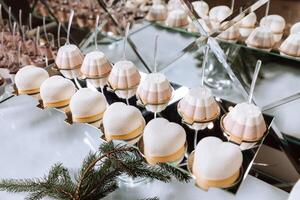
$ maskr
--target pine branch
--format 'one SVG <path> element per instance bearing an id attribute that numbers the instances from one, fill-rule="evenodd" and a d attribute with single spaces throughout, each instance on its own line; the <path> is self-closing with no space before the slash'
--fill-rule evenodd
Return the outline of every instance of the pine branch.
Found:
<path id="1" fill-rule="evenodd" d="M 184 181 L 187 182 L 190 178 L 188 174 L 173 166 L 165 164 L 161 164 L 154 166 L 148 165 L 143 157 L 142 157 L 137 148 L 124 145 L 115 145 L 111 142 L 100 145 L 99 152 L 89 154 L 84 160 L 80 169 L 73 179 L 72 178 L 67 168 L 63 167 L 62 164 L 55 164 L 50 170 L 47 176 L 39 179 L 7 180 L 0 181 L 0 191 L 4 191 L 16 193 L 21 192 L 25 192 L 29 193 L 26 199 L 31 200 L 38 200 L 47 197 L 60 200 L 97 200 L 106 196 L 118 188 L 116 178 L 123 173 L 124 173 L 134 178 L 138 177 L 142 177 L 159 180 L 165 182 L 169 182 L 173 176 L 180 181 Z M 154 200 L 158 198 L 151 198 Z"/>

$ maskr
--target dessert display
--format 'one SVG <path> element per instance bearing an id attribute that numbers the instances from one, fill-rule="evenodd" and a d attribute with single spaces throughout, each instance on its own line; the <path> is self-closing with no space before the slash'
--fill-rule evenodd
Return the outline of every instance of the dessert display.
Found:
<path id="1" fill-rule="evenodd" d="M 260 26 L 262 27 L 266 27 L 266 29 L 269 29 L 273 33 L 275 42 L 277 43 L 278 42 L 281 40 L 286 23 L 284 18 L 279 15 L 270 15 L 263 17 L 260 22 Z"/>
<path id="2" fill-rule="evenodd" d="M 139 72 L 136 67 L 131 61 L 123 60 L 114 64 L 114 65 L 108 79 L 108 83 L 111 88 L 119 97 L 124 99 L 128 99 L 135 95 L 138 85 L 139 85 L 141 76 L 140 76 Z"/>
<path id="3" fill-rule="evenodd" d="M 224 6 L 224 5 L 222 6 L 217 6 L 212 8 L 209 12 L 209 18 L 214 29 L 218 29 L 220 26 L 222 21 L 224 20 L 231 15 L 232 11 L 231 10 L 228 6 Z"/>
<path id="4" fill-rule="evenodd" d="M 146 77 L 142 81 L 138 87 L 136 96 L 146 108 L 148 110 L 155 113 L 160 112 L 166 108 L 172 96 L 172 88 L 169 82 L 166 77 L 162 74 L 160 73 L 153 73 L 146 75 Z"/>
<path id="5" fill-rule="evenodd" d="M 267 129 L 265 122 L 260 109 L 253 104 L 247 103 L 246 102 L 238 104 L 233 108 L 229 112 L 224 118 L 223 123 L 224 130 L 229 136 L 230 140 L 235 142 L 239 144 L 243 141 L 247 141 L 251 142 L 259 140 L 263 137 Z"/>
<path id="6" fill-rule="evenodd" d="M 171 27 L 184 27 L 188 25 L 189 21 L 188 22 L 188 17 L 185 11 L 181 9 L 178 9 L 170 11 L 166 20 L 166 24 Z"/>
<path id="7" fill-rule="evenodd" d="M 238 146 L 229 142 L 224 142 L 220 139 L 215 137 L 204 137 L 198 144 L 195 150 L 193 163 L 192 168 L 192 172 L 196 179 L 196 185 L 202 189 L 207 190 L 212 187 L 227 188 L 233 186 L 242 174 L 241 173 L 241 169 L 243 160 L 243 156 L 241 151 Z"/>
<path id="8" fill-rule="evenodd" d="M 48 108 L 56 108 L 66 112 L 69 111 L 69 104 L 72 96 L 75 94 L 76 90 L 74 83 L 70 80 L 62 77 L 62 76 L 55 75 L 45 80 L 42 84 L 40 88 L 40 92 L 41 98 L 43 102 L 43 107 Z"/>
<path id="9" fill-rule="evenodd" d="M 288 200 L 297 200 L 299 198 L 300 194 L 300 180 L 298 180 L 294 186 L 289 196 Z"/>
<path id="10" fill-rule="evenodd" d="M 289 35 L 280 46 L 279 49 L 281 55 L 283 55 L 298 58 L 299 60 L 300 56 L 300 33 L 296 33 Z"/>
<path id="11" fill-rule="evenodd" d="M 164 4 L 158 3 L 157 4 L 153 4 L 150 9 L 146 17 L 147 20 L 152 21 L 162 21 L 166 20 L 168 14 L 167 9 L 167 8 Z"/>
<path id="12" fill-rule="evenodd" d="M 239 27 L 239 31 L 242 38 L 247 38 L 255 28 L 256 23 L 257 21 L 257 17 L 255 13 L 253 12 L 252 12 L 246 16 L 238 23 Z"/>
<path id="13" fill-rule="evenodd" d="M 73 122 L 84 123 L 88 123 L 93 125 L 96 127 L 100 127 L 101 122 L 105 111 L 107 107 L 107 103 L 105 97 L 102 93 L 86 88 L 82 88 L 77 91 L 72 97 L 70 101 L 70 110 L 72 114 L 72 120 Z"/>
<path id="14" fill-rule="evenodd" d="M 207 127 L 208 123 L 216 119 L 220 114 L 220 108 L 218 104 L 214 98 L 210 89 L 206 87 L 197 87 L 190 89 L 188 93 L 183 99 L 179 101 L 177 110 L 180 115 L 181 115 L 183 122 L 187 124 L 192 128 L 196 130 L 203 129 Z"/>
<path id="15" fill-rule="evenodd" d="M 48 73 L 45 69 L 31 65 L 29 65 L 20 69 L 16 74 L 15 79 L 15 83 L 17 90 L 18 94 L 25 94 L 30 95 L 38 99 L 40 98 L 40 88 L 42 84 L 45 80 L 49 78 L 49 74 Z"/>
<path id="16" fill-rule="evenodd" d="M 247 46 L 254 48 L 263 49 L 261 50 L 271 51 L 271 50 L 274 46 L 276 42 L 274 38 L 273 33 L 268 28 L 264 27 L 256 27 L 246 40 L 245 43 L 246 41 Z"/>
<path id="17" fill-rule="evenodd" d="M 231 26 L 231 27 L 227 29 L 222 31 L 218 36 L 219 39 L 225 40 L 229 42 L 233 42 L 233 43 L 237 42 L 240 37 L 240 34 L 238 25 L 235 25 Z M 226 23 L 228 22 L 224 22 L 222 23 Z"/>
<path id="18" fill-rule="evenodd" d="M 81 68 L 80 70 L 83 60 L 83 56 L 80 50 L 76 45 L 70 44 L 64 44 L 66 45 L 60 47 L 57 53 L 56 57 L 55 62 L 59 70 L 65 78 L 72 79 L 75 77 L 77 77 L 81 76 Z"/>
<path id="19" fill-rule="evenodd" d="M 127 105 L 121 102 L 117 102 L 110 105 L 105 112 L 103 118 L 103 124 L 105 137 L 107 141 L 114 140 L 123 140 L 133 144 L 137 142 L 141 136 L 144 130 L 145 124 L 146 124 L 142 114 L 137 108 L 133 106 Z"/>
<path id="20" fill-rule="evenodd" d="M 293 26 L 292 26 L 290 30 L 290 34 L 300 33 L 300 22 L 295 23 Z"/>
<path id="21" fill-rule="evenodd" d="M 184 129 L 179 125 L 175 123 L 170 122 L 166 119 L 162 118 L 157 118 L 152 120 L 146 125 L 143 136 L 144 148 L 144 154 L 148 163 L 150 164 L 163 163 L 165 162 L 172 163 L 180 162 L 183 159 L 186 149 L 185 145 L 186 141 L 186 133 Z"/>
<path id="22" fill-rule="evenodd" d="M 112 69 L 112 67 L 105 55 L 102 52 L 98 51 L 94 51 L 89 53 L 84 57 L 84 59 L 81 68 L 81 72 L 86 78 L 87 83 L 92 85 L 97 88 L 103 88 L 107 83 L 108 77 Z"/>
<path id="23" fill-rule="evenodd" d="M 192 4 L 194 9 L 201 18 L 203 18 L 207 17 L 209 10 L 209 6 L 206 2 L 201 0 L 202 1 L 193 1 Z"/>

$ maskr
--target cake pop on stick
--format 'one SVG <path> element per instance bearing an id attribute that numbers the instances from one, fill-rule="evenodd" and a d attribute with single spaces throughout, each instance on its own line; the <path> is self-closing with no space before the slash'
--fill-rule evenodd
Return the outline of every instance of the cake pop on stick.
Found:
<path id="1" fill-rule="evenodd" d="M 98 36 L 99 22 L 99 15 L 97 15 L 96 20 L 94 36 L 95 47 L 95 51 L 89 52 L 85 57 L 82 64 L 81 69 L 82 74 L 86 77 L 87 85 L 87 87 L 92 88 L 98 88 L 100 87 L 102 93 L 103 93 L 103 89 L 106 84 L 107 86 L 107 80 L 110 73 L 112 67 L 110 63 L 103 52 L 99 51 L 97 43 L 98 43 L 98 39 L 97 34 Z M 100 26 L 101 30 L 103 26 L 103 22 Z"/>
<path id="2" fill-rule="evenodd" d="M 179 101 L 178 106 L 178 112 L 182 118 L 183 123 L 187 124 L 190 128 L 195 130 L 194 139 L 194 146 L 198 145 L 197 144 L 197 135 L 199 130 L 202 130 L 210 126 L 215 119 L 219 117 L 220 113 L 220 108 L 218 104 L 212 94 L 211 90 L 204 85 L 205 81 L 205 68 L 207 64 L 209 50 L 209 46 L 207 45 L 204 51 L 204 55 L 202 65 L 202 69 L 201 86 L 190 89 L 188 93 L 184 98 Z"/>
<path id="3" fill-rule="evenodd" d="M 123 99 L 126 99 L 126 102 L 129 103 L 128 99 L 134 96 L 136 92 L 138 86 L 140 82 L 141 77 L 134 63 L 126 59 L 126 52 L 127 40 L 129 32 L 130 23 L 127 24 L 123 43 L 123 59 L 120 61 L 116 62 L 112 69 L 108 79 L 108 84 L 110 89 L 115 92 L 117 96 Z"/>
<path id="4" fill-rule="evenodd" d="M 228 140 L 240 145 L 240 149 L 248 149 L 253 147 L 264 135 L 267 130 L 266 124 L 260 109 L 252 103 L 253 94 L 255 86 L 261 65 L 261 61 L 259 59 L 256 64 L 255 70 L 250 88 L 249 97 L 247 102 L 237 104 L 236 106 L 229 111 L 229 113 L 224 115 L 221 120 L 220 123 L 224 133 Z"/>
<path id="5" fill-rule="evenodd" d="M 73 79 L 81 76 L 81 70 L 80 70 L 83 60 L 83 56 L 80 50 L 76 45 L 72 44 L 70 44 L 70 33 L 72 22 L 74 15 L 74 10 L 71 10 L 68 26 L 67 33 L 67 39 L 66 44 L 60 47 L 57 53 L 57 55 L 55 61 L 57 67 L 63 76 L 69 79 Z"/>
<path id="6" fill-rule="evenodd" d="M 146 75 L 144 79 L 139 86 L 137 90 L 137 93 L 138 103 L 142 105 L 149 111 L 154 113 L 154 118 L 156 118 L 156 112 L 160 112 L 166 108 L 172 96 L 172 92 L 173 90 L 170 83 L 167 79 L 162 73 L 158 73 L 157 70 L 157 57 L 158 41 L 158 37 L 157 35 L 155 39 L 154 54 L 154 72 Z"/>

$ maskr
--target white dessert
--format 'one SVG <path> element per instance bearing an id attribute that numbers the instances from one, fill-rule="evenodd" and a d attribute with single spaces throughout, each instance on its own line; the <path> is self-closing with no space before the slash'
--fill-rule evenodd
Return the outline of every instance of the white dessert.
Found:
<path id="1" fill-rule="evenodd" d="M 136 91 L 137 88 L 140 82 L 140 76 L 139 72 L 134 64 L 130 61 L 123 60 L 116 63 L 113 67 L 108 79 L 108 82 L 110 86 L 119 97 L 124 99 L 128 99 L 135 95 Z"/>
<path id="2" fill-rule="evenodd" d="M 300 22 L 295 23 L 293 26 L 292 26 L 290 30 L 290 34 L 300 33 Z"/>
<path id="3" fill-rule="evenodd" d="M 188 17 L 185 11 L 181 9 L 178 9 L 170 11 L 166 20 L 166 24 L 171 27 L 183 27 L 187 26 L 189 22 L 188 21 Z"/>
<path id="4" fill-rule="evenodd" d="M 141 103 L 146 106 L 146 109 L 152 112 L 160 112 L 165 109 L 172 96 L 172 88 L 169 82 L 165 76 L 163 74 L 159 73 L 152 73 L 147 75 L 138 87 L 137 92 L 137 96 Z"/>
<path id="5" fill-rule="evenodd" d="M 72 115 L 73 122 L 86 123 L 91 123 L 97 127 L 99 127 L 105 110 L 107 106 L 107 102 L 104 95 L 98 91 L 94 91 L 90 89 L 86 88 L 83 88 L 79 90 L 72 96 L 70 103 L 70 108 Z"/>
<path id="6" fill-rule="evenodd" d="M 271 31 L 274 35 L 274 39 L 276 43 L 280 41 L 282 37 L 284 29 L 286 25 L 285 19 L 282 17 L 278 15 L 269 15 L 264 17 L 263 17 L 260 22 L 260 26 L 262 27 L 266 27 L 267 29 L 271 30 Z"/>
<path id="7" fill-rule="evenodd" d="M 241 37 L 246 38 L 250 35 L 253 30 L 254 30 L 256 22 L 257 22 L 257 17 L 255 13 L 253 12 L 251 12 L 251 13 L 244 17 L 239 23 L 239 30 Z"/>
<path id="8" fill-rule="evenodd" d="M 223 124 L 225 131 L 230 134 L 229 139 L 239 144 L 243 141 L 256 141 L 262 138 L 267 128 L 261 111 L 256 105 L 252 104 L 246 102 L 244 103 L 239 103 L 232 109 L 230 111 L 224 119 Z"/>
<path id="9" fill-rule="evenodd" d="M 183 156 L 185 152 L 186 133 L 184 129 L 179 125 L 175 123 L 169 121 L 163 118 L 157 118 L 152 120 L 146 125 L 143 136 L 144 146 L 144 153 L 148 162 L 151 164 L 155 164 L 158 162 L 174 162 L 180 160 Z"/>
<path id="10" fill-rule="evenodd" d="M 75 94 L 76 90 L 74 83 L 68 79 L 55 75 L 45 80 L 42 84 L 40 88 L 40 92 L 41 98 L 43 102 L 44 107 L 49 107 L 62 108 L 62 110 L 67 111 L 68 107 L 71 97 Z"/>
<path id="11" fill-rule="evenodd" d="M 243 160 L 243 156 L 241 151 L 238 146 L 228 142 L 224 142 L 216 137 L 204 137 L 198 144 L 195 150 L 193 165 L 193 174 L 196 178 L 196 182 L 198 186 L 206 190 L 212 187 L 226 188 L 230 186 L 237 180 L 240 175 L 240 169 L 242 165 Z"/>
<path id="12" fill-rule="evenodd" d="M 271 50 L 274 46 L 276 42 L 274 39 L 273 33 L 268 29 L 265 27 L 256 27 L 246 40 L 245 43 L 246 41 L 247 46 L 254 48 L 263 49 L 261 50 L 271 51 Z"/>
<path id="13" fill-rule="evenodd" d="M 93 85 L 94 87 L 99 88 L 103 88 L 107 83 L 108 77 L 111 71 L 112 67 L 105 55 L 105 54 L 99 51 L 94 51 L 89 53 L 85 56 L 85 57 L 82 64 L 81 69 L 82 74 L 87 77 L 87 82 Z"/>
<path id="14" fill-rule="evenodd" d="M 16 74 L 15 79 L 15 83 L 19 94 L 26 94 L 31 95 L 36 98 L 39 99 L 40 95 L 39 96 L 40 91 L 40 87 L 41 85 L 49 76 L 48 72 L 45 69 L 31 65 L 29 65 L 20 69 Z"/>
<path id="15" fill-rule="evenodd" d="M 194 9 L 197 13 L 199 16 L 200 17 L 202 18 L 207 16 L 209 11 L 209 5 L 204 1 L 195 1 L 193 2 L 192 3 L 192 4 L 194 8 Z"/>
<path id="16" fill-rule="evenodd" d="M 145 125 L 145 121 L 141 113 L 136 107 L 132 106 L 119 102 L 110 105 L 105 112 L 103 118 L 103 124 L 104 128 L 105 136 L 107 140 L 124 140 L 126 141 L 135 140 L 133 143 L 137 142 L 138 138 L 143 132 Z"/>
<path id="17" fill-rule="evenodd" d="M 225 40 L 229 42 L 233 42 L 233 43 L 237 42 L 240 37 L 240 34 L 238 25 L 234 25 L 230 27 L 222 32 L 218 36 L 219 39 Z M 229 22 L 224 22 L 224 24 L 228 23 Z"/>
<path id="18" fill-rule="evenodd" d="M 296 58 L 300 58 L 300 33 L 295 33 L 297 34 L 292 34 L 288 36 L 286 40 L 284 40 L 284 41 L 279 48 L 280 54 L 283 55 Z"/>
<path id="19" fill-rule="evenodd" d="M 230 16 L 232 12 L 230 8 L 227 6 L 215 6 L 217 7 L 213 7 L 209 12 L 209 17 L 211 21 L 211 23 L 214 29 L 218 29 L 221 23 L 222 22 L 228 17 Z"/>
<path id="20" fill-rule="evenodd" d="M 81 76 L 81 73 L 80 68 L 83 61 L 83 56 L 81 52 L 77 46 L 72 44 L 66 44 L 68 45 L 61 46 L 58 51 L 57 54 L 55 61 L 56 64 L 63 76 L 69 79 L 74 79 L 72 78 L 77 77 Z"/>
<path id="21" fill-rule="evenodd" d="M 205 87 L 197 87 L 190 89 L 188 93 L 178 104 L 178 111 L 183 119 L 184 122 L 190 125 L 191 128 L 198 130 L 206 128 L 208 124 L 208 123 L 205 122 L 211 121 L 215 119 L 219 116 L 220 112 L 220 108 L 214 98 L 211 92 L 211 90 Z"/>
<path id="22" fill-rule="evenodd" d="M 150 21 L 162 21 L 166 20 L 168 13 L 166 6 L 162 4 L 153 4 L 150 9 L 147 15 L 147 19 Z"/>

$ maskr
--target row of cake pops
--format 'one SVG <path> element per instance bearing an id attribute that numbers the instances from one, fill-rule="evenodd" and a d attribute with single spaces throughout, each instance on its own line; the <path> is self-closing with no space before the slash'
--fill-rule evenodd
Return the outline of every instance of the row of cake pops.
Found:
<path id="1" fill-rule="evenodd" d="M 279 50 L 282 55 L 300 58 L 300 22 L 293 25 L 290 30 L 290 35 L 280 44 L 286 26 L 286 21 L 281 15 L 268 15 L 269 4 L 267 7 L 266 15 L 261 19 L 258 27 L 256 27 L 257 21 L 257 17 L 254 12 L 250 13 L 234 25 L 226 30 L 223 30 L 218 36 L 219 39 L 225 40 L 231 42 L 236 42 L 239 40 L 245 41 L 248 47 L 257 48 L 269 51 L 275 48 L 275 49 L 280 45 Z M 180 0 L 173 1 L 169 1 L 168 7 L 159 1 L 155 1 L 148 14 L 148 20 L 155 21 L 166 21 L 168 26 L 186 28 L 192 32 L 197 32 L 197 29 L 191 24 L 187 26 L 189 23 L 188 16 L 185 12 L 181 4 Z M 231 8 L 225 5 L 213 7 L 210 11 L 208 4 L 204 1 L 194 1 L 192 4 L 195 10 L 200 17 L 199 22 L 208 33 L 220 28 L 222 24 L 226 23 L 228 22 L 222 22 L 233 13 L 234 2 L 233 0 Z"/>
<path id="2" fill-rule="evenodd" d="M 19 94 L 29 94 L 41 99 L 44 107 L 53 107 L 67 112 L 70 108 L 73 122 L 90 123 L 98 127 L 103 119 L 104 133 L 106 140 L 122 140 L 134 144 L 142 138 L 144 145 L 142 152 L 150 164 L 155 164 L 160 162 L 177 163 L 181 161 L 185 154 L 186 148 L 186 133 L 182 126 L 162 118 L 156 118 L 150 121 L 147 126 L 140 110 L 133 106 L 118 102 L 107 107 L 107 103 L 103 94 L 88 88 L 81 88 L 76 93 L 76 87 L 72 81 L 61 76 L 49 76 L 46 70 L 33 66 L 28 66 L 20 69 L 15 78 L 15 83 Z M 192 171 L 196 177 L 197 185 L 205 189 L 212 187 L 228 187 L 235 183 L 242 174 L 240 170 L 243 158 L 240 147 L 227 141 L 223 143 L 220 139 L 213 137 L 206 137 L 198 143 L 194 155 Z M 245 140 L 254 142 L 262 138 L 266 130 L 266 125 L 259 108 L 251 103 L 252 95 L 250 95 L 249 102 L 236 105 L 221 121 L 226 133 L 231 134 L 229 138 L 240 142 Z M 185 121 L 192 126 L 197 123 L 203 125 L 216 119 L 220 113 L 220 109 L 210 90 L 204 86 L 203 81 L 201 87 L 191 89 L 185 97 L 178 103 L 178 111 Z M 137 96 L 142 99 L 144 93 L 146 98 L 143 102 L 151 101 L 149 105 L 157 105 L 160 100 L 170 100 L 172 93 L 170 83 L 162 73 L 151 73 L 145 77 L 137 87 Z M 122 60 L 118 65 L 113 67 L 108 78 L 108 83 L 112 85 L 121 83 L 126 85 L 122 90 L 127 94 L 136 88 L 129 87 L 133 80 L 141 81 L 138 74 L 133 79 L 131 71 L 139 73 L 131 62 Z M 77 46 L 66 43 L 58 52 L 56 63 L 68 64 L 76 61 L 70 60 L 79 57 L 80 53 L 72 54 L 69 50 L 79 51 Z M 98 62 L 95 72 L 102 71 L 104 62 Z M 260 65 L 259 64 L 254 76 L 254 84 L 256 79 Z M 207 60 L 208 46 L 205 52 L 204 60 Z M 127 26 L 126 37 L 130 26 Z M 72 78 L 76 78 L 73 74 L 69 73 Z M 90 67 L 95 68 L 96 63 Z M 155 44 L 157 50 L 157 38 Z M 222 168 L 226 167 L 226 173 Z M 213 146 L 214 151 L 210 152 Z M 110 75 L 114 74 L 112 79 Z M 202 81 L 204 76 L 203 72 Z"/>
<path id="3" fill-rule="evenodd" d="M 151 120 L 147 126 L 141 112 L 135 107 L 118 102 L 114 103 L 107 107 L 107 102 L 104 95 L 97 91 L 87 88 L 81 88 L 76 93 L 76 88 L 73 82 L 61 76 L 53 76 L 49 78 L 47 71 L 42 68 L 31 66 L 26 66 L 17 73 L 15 80 L 16 87 L 19 94 L 29 94 L 39 98 L 39 93 L 45 107 L 54 107 L 67 112 L 70 107 L 73 122 L 89 123 L 99 128 L 102 119 L 106 140 L 122 140 L 134 144 L 143 136 L 143 153 L 150 164 L 155 164 L 161 162 L 174 163 L 179 163 L 184 156 L 186 149 L 186 133 L 182 126 L 162 118 L 158 118 Z M 205 190 L 211 187 L 229 187 L 237 181 L 242 174 L 241 169 L 243 158 L 240 148 L 238 146 L 228 142 L 223 142 L 219 139 L 214 137 L 208 137 L 203 139 L 198 143 L 194 155 L 192 172 L 196 177 L 197 185 Z M 211 120 L 219 115 L 219 109 L 209 89 L 202 86 L 191 90 L 179 103 L 178 111 L 186 121 L 191 120 L 192 124 L 196 120 L 210 119 Z M 241 133 L 241 127 L 248 127 L 244 129 L 244 137 L 258 137 L 259 131 L 263 131 L 265 127 L 264 121 L 258 108 L 252 104 L 242 103 L 233 108 L 221 123 L 230 128 L 235 128 L 234 133 Z M 255 127 L 255 124 L 259 121 L 259 126 Z M 224 173 L 223 167 L 227 169 Z M 210 151 L 213 147 L 214 151 Z"/>

